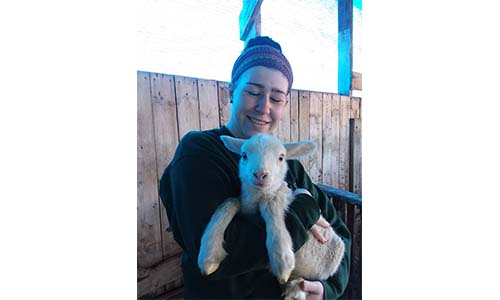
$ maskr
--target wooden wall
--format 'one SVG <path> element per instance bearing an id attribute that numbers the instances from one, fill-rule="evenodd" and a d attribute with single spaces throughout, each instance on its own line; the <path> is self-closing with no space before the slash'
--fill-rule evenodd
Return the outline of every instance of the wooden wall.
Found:
<path id="1" fill-rule="evenodd" d="M 138 229 L 137 245 L 138 279 L 138 299 L 164 299 L 182 297 L 183 280 L 180 265 L 180 248 L 173 239 L 166 214 L 158 195 L 158 184 L 163 171 L 173 157 L 178 142 L 188 131 L 209 129 L 226 124 L 230 117 L 231 109 L 228 97 L 227 83 L 218 81 L 146 72 L 137 72 L 138 111 L 137 132 Z M 286 110 L 277 130 L 277 136 L 285 141 L 296 141 L 308 139 L 316 141 L 318 152 L 313 156 L 301 160 L 313 181 L 342 189 L 361 193 L 361 99 L 337 94 L 298 90 L 292 90 Z"/>

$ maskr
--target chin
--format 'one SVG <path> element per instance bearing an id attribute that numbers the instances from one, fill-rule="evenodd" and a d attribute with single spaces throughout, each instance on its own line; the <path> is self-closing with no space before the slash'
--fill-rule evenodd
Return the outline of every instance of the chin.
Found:
<path id="1" fill-rule="evenodd" d="M 264 128 L 256 128 L 254 127 L 247 130 L 247 135 L 250 137 L 258 134 L 267 133 L 269 134 L 272 133 L 272 129 L 270 127 Z"/>

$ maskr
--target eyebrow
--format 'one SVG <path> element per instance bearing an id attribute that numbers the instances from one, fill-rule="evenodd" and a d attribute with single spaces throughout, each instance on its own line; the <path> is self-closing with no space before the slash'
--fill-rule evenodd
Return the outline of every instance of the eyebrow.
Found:
<path id="1" fill-rule="evenodd" d="M 265 87 L 261 84 L 252 82 L 247 82 L 247 84 L 256 86 L 260 88 L 264 88 Z M 276 92 L 284 94 L 286 97 L 286 93 L 282 91 L 281 90 L 276 88 L 275 88 L 270 89 L 274 92 Z"/>

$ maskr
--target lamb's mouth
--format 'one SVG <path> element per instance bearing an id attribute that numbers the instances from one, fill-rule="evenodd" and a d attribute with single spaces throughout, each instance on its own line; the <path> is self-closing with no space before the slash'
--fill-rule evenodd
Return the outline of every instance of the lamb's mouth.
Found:
<path id="1" fill-rule="evenodd" d="M 262 189 L 260 188 L 265 188 L 265 187 L 269 186 L 269 183 L 256 182 L 253 182 L 253 185 L 257 188 Z"/>
<path id="2" fill-rule="evenodd" d="M 264 126 L 269 124 L 272 122 L 269 122 L 253 118 L 249 116 L 246 117 L 255 125 L 258 126 Z"/>

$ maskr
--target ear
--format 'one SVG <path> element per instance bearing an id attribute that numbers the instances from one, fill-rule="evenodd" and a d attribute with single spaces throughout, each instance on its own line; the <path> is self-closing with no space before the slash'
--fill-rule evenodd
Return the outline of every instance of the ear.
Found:
<path id="1" fill-rule="evenodd" d="M 284 143 L 284 145 L 287 151 L 287 159 L 295 159 L 302 156 L 307 156 L 312 154 L 315 152 L 316 146 L 315 142 L 311 141 L 301 141 L 303 142 L 288 143 Z"/>
<path id="2" fill-rule="evenodd" d="M 237 154 L 240 154 L 241 148 L 243 144 L 246 140 L 232 137 L 224 135 L 221 135 L 220 137 L 224 144 L 227 149 Z"/>
<path id="3" fill-rule="evenodd" d="M 231 104 L 233 102 L 232 98 L 233 100 L 235 86 L 234 85 L 231 81 L 228 85 L 228 97 L 230 101 Z"/>

